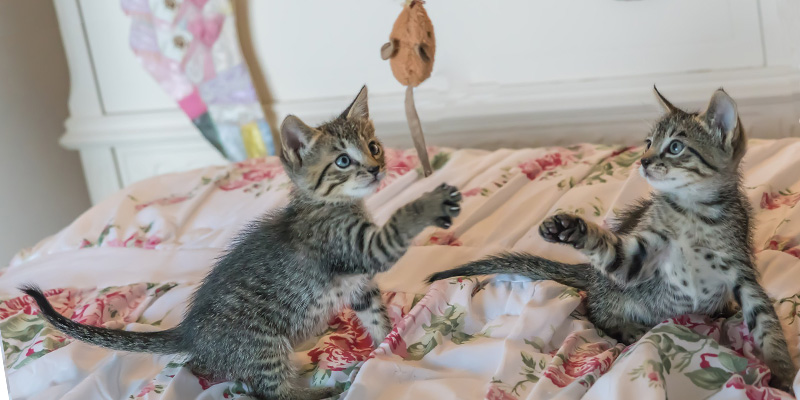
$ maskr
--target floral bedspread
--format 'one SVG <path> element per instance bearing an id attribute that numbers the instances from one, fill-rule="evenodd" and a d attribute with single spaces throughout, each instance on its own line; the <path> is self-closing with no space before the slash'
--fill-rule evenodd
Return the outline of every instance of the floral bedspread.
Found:
<path id="1" fill-rule="evenodd" d="M 572 399 L 579 398 L 772 399 L 793 398 L 768 386 L 769 374 L 740 315 L 720 321 L 697 315 L 676 316 L 653 328 L 639 343 L 626 347 L 607 337 L 586 320 L 581 292 L 551 281 L 534 282 L 513 276 L 445 280 L 427 287 L 420 282 L 427 275 L 500 250 L 522 250 L 567 262 L 582 261 L 579 253 L 543 242 L 537 235 L 538 223 L 547 215 L 564 209 L 601 223 L 649 189 L 635 171 L 641 147 L 578 146 L 495 151 L 431 149 L 435 174 L 423 180 L 414 151 L 388 150 L 389 174 L 379 191 L 366 201 L 378 224 L 400 206 L 445 181 L 460 187 L 465 197 L 463 211 L 450 230 L 430 228 L 420 234 L 407 254 L 388 272 L 377 276 L 395 328 L 376 351 L 351 310 L 345 310 L 330 321 L 329 331 L 297 347 L 294 359 L 306 385 L 336 385 L 345 390 L 342 399 Z M 166 329 L 179 323 L 190 294 L 237 231 L 251 219 L 286 202 L 288 180 L 277 159 L 271 157 L 155 178 L 129 187 L 98 204 L 60 232 L 19 253 L 0 273 L 0 317 L 4 362 L 13 399 L 27 399 L 244 399 L 242 384 L 210 381 L 190 374 L 179 357 L 115 352 L 76 342 L 45 325 L 28 298 L 14 289 L 22 283 L 37 282 L 58 311 L 81 323 L 139 331 Z M 744 163 L 745 185 L 756 213 L 755 247 L 762 280 L 780 316 L 793 355 L 797 360 L 800 329 L 800 179 L 800 140 L 786 139 L 777 141 L 752 141 Z"/>

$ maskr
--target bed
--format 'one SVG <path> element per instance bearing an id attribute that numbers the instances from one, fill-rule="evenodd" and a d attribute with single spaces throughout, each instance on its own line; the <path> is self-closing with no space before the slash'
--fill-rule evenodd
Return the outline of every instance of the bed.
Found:
<path id="1" fill-rule="evenodd" d="M 445 181 L 460 187 L 464 196 L 463 211 L 450 230 L 430 228 L 419 235 L 406 255 L 388 272 L 377 276 L 395 328 L 376 351 L 350 309 L 332 319 L 328 331 L 298 347 L 294 357 L 306 385 L 335 385 L 345 389 L 341 399 L 608 399 L 692 398 L 715 399 L 781 399 L 793 396 L 768 387 L 769 371 L 761 361 L 740 315 L 723 321 L 691 314 L 666 320 L 628 348 L 599 332 L 586 320 L 582 303 L 583 293 L 551 281 L 534 282 L 519 276 L 456 278 L 422 285 L 425 276 L 501 250 L 522 250 L 567 262 L 582 261 L 576 251 L 546 243 L 536 234 L 539 221 L 556 211 L 570 211 L 600 223 L 649 189 L 636 170 L 642 147 L 585 145 L 497 151 L 431 149 L 435 175 L 422 180 L 415 151 L 388 150 L 389 172 L 379 191 L 366 201 L 377 222 L 382 223 L 400 206 Z M 194 288 L 239 229 L 251 219 L 286 202 L 289 184 L 277 158 L 270 157 L 153 178 L 130 186 L 101 202 L 60 232 L 17 254 L 0 277 L 0 327 L 7 375 L 13 400 L 92 399 L 245 399 L 241 384 L 209 381 L 190 374 L 179 357 L 114 352 L 73 341 L 46 326 L 29 299 L 14 288 L 29 281 L 39 284 L 58 311 L 82 323 L 138 331 L 166 329 L 178 323 Z M 800 319 L 800 207 L 800 139 L 752 140 L 744 164 L 746 190 L 756 212 L 755 248 L 762 279 L 777 308 L 793 357 L 797 360 Z"/>

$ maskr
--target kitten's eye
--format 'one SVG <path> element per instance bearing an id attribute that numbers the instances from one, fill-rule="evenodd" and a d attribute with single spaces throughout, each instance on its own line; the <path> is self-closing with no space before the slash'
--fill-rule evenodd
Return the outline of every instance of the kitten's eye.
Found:
<path id="1" fill-rule="evenodd" d="M 380 147 L 375 141 L 371 141 L 368 145 L 370 151 L 373 156 L 375 156 L 379 155 L 381 151 Z"/>
<path id="2" fill-rule="evenodd" d="M 685 145 L 681 142 L 677 140 L 675 140 L 670 143 L 669 148 L 670 153 L 674 154 L 675 155 L 679 154 L 684 149 Z"/>
<path id="3" fill-rule="evenodd" d="M 646 145 L 646 150 L 650 150 L 649 149 L 651 146 L 652 145 L 652 141 L 650 139 L 646 139 L 645 141 Z"/>
<path id="4" fill-rule="evenodd" d="M 345 154 L 341 154 L 335 161 L 335 164 L 340 168 L 344 169 L 351 165 L 351 160 L 349 156 Z"/>

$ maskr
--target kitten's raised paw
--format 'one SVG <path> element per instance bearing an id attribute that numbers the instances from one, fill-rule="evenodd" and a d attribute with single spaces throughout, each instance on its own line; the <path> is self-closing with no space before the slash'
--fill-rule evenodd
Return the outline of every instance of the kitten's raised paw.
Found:
<path id="1" fill-rule="evenodd" d="M 424 194 L 418 201 L 430 219 L 430 224 L 446 229 L 452 225 L 452 219 L 460 214 L 460 204 L 462 197 L 458 189 L 445 183 L 444 183 L 432 191 Z"/>
<path id="2" fill-rule="evenodd" d="M 540 235 L 548 242 L 561 243 L 569 244 L 578 249 L 582 248 L 586 237 L 587 227 L 586 222 L 581 218 L 570 214 L 562 213 L 548 217 L 540 224 L 539 231 Z"/>

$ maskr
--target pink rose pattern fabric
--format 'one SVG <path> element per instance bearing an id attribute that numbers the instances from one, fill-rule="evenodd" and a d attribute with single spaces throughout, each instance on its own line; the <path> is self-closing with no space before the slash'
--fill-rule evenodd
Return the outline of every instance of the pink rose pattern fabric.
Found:
<path id="1" fill-rule="evenodd" d="M 47 290 L 43 292 L 56 311 L 79 323 L 120 330 L 130 323 L 145 323 L 140 318 L 145 309 L 165 293 L 178 285 L 171 283 L 160 284 L 152 283 L 140 283 L 118 287 L 110 287 L 99 290 L 92 288 L 87 289 L 61 288 Z M 49 353 L 65 346 L 72 340 L 50 327 L 38 314 L 38 309 L 30 296 L 25 295 L 0 302 L 0 329 L 4 351 L 4 364 L 8 370 L 19 369 L 31 362 Z"/>
<path id="2" fill-rule="evenodd" d="M 476 392 L 489 399 L 535 399 L 557 395 L 564 398 L 603 398 L 617 388 L 637 391 L 644 397 L 678 396 L 711 398 L 766 399 L 790 397 L 767 386 L 769 371 L 759 360 L 749 332 L 739 317 L 723 321 L 692 315 L 673 318 L 655 328 L 637 344 L 624 348 L 595 330 L 584 318 L 581 293 L 551 282 L 493 282 L 463 278 L 434 284 L 428 293 L 389 291 L 383 294 L 395 328 L 377 350 L 349 309 L 332 319 L 329 331 L 296 353 L 302 375 L 313 385 L 336 385 L 348 390 L 342 398 L 391 398 L 390 394 L 363 397 L 375 386 L 360 380 L 372 377 L 413 386 L 419 382 L 381 375 L 387 363 L 402 371 L 448 374 L 447 354 L 456 354 L 477 370 Z M 613 217 L 621 206 L 648 192 L 636 170 L 642 147 L 578 145 L 567 147 L 493 151 L 431 149 L 433 163 L 442 178 L 457 183 L 465 197 L 462 215 L 450 230 L 428 229 L 414 240 L 412 262 L 428 269 L 448 267 L 420 255 L 480 254 L 481 247 L 552 250 L 536 242 L 535 228 L 543 216 L 556 210 L 574 212 L 600 223 Z M 132 185 L 94 208 L 59 233 L 20 253 L 8 269 L 24 270 L 45 254 L 57 263 L 59 253 L 107 250 L 154 252 L 217 248 L 221 250 L 244 223 L 285 202 L 290 185 L 277 157 L 268 157 L 161 177 Z M 800 325 L 800 287 L 787 275 L 800 264 L 800 231 L 797 226 L 800 197 L 800 165 L 772 164 L 770 176 L 747 168 L 768 165 L 778 152 L 800 152 L 799 139 L 776 142 L 753 141 L 745 162 L 745 185 L 756 214 L 755 244 L 760 268 L 771 267 L 764 276 L 794 352 Z M 136 284 L 104 290 L 66 287 L 46 291 L 58 312 L 87 323 L 114 328 L 161 324 L 140 317 L 171 284 Z M 9 374 L 51 353 L 68 350 L 71 341 L 47 327 L 24 296 L 0 302 L 0 323 Z M 130 398 L 173 400 L 170 388 L 190 381 L 194 391 L 219 398 L 243 397 L 245 386 L 191 376 L 178 360 L 130 393 Z M 374 197 L 375 207 L 395 207 L 425 190 L 415 152 L 387 149 L 388 177 Z M 499 345 L 493 359 L 471 360 L 477 350 Z"/>

